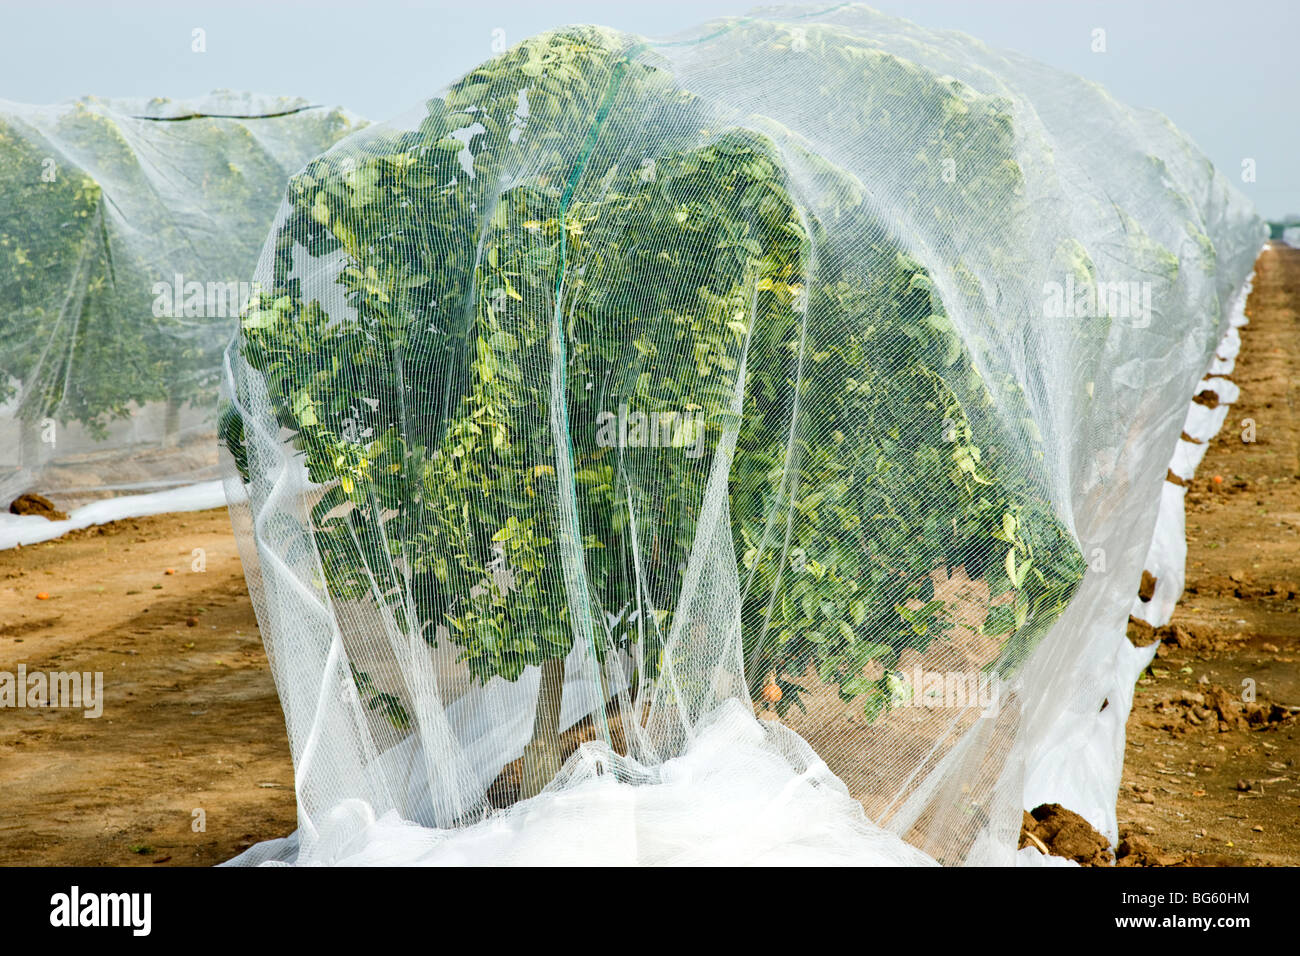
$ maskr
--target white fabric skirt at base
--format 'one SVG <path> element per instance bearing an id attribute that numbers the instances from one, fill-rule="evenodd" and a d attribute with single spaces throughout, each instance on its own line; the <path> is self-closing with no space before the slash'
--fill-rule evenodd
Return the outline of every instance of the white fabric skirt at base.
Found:
<path id="1" fill-rule="evenodd" d="M 462 829 L 435 829 L 408 822 L 391 813 L 377 818 L 362 800 L 338 805 L 309 854 L 297 858 L 296 839 L 273 841 L 255 847 L 230 862 L 236 864 L 291 862 L 333 865 L 485 865 L 937 865 L 933 859 L 868 820 L 860 804 L 803 739 L 781 724 L 757 720 L 740 701 L 728 701 L 715 712 L 683 755 L 650 769 L 597 744 L 584 744 L 549 788 L 533 798 Z"/>

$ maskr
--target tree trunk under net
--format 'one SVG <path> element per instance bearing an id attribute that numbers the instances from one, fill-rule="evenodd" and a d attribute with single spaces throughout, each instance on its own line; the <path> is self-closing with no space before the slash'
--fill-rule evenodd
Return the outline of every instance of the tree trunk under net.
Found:
<path id="1" fill-rule="evenodd" d="M 541 667 L 541 679 L 533 734 L 523 753 L 519 798 L 523 800 L 537 795 L 554 777 L 561 765 L 559 726 L 565 671 L 565 659 L 557 658 L 544 662 Z"/>

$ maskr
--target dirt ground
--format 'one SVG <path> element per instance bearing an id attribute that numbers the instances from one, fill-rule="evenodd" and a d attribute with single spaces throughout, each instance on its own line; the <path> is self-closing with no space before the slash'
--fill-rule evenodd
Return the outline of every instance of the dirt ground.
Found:
<path id="1" fill-rule="evenodd" d="M 292 769 L 283 718 L 263 650 L 227 514 L 220 510 L 128 520 L 73 533 L 53 542 L 0 552 L 0 670 L 103 672 L 105 701 L 101 718 L 87 719 L 80 710 L 6 709 L 0 713 L 0 865 L 200 865 L 221 862 L 257 840 L 287 834 L 296 827 Z"/>
<path id="2" fill-rule="evenodd" d="M 1158 657 L 1138 686 L 1128 728 L 1128 746 L 1118 807 L 1120 829 L 1147 843 L 1152 863 L 1198 862 L 1225 865 L 1275 864 L 1300 865 L 1300 721 L 1287 709 L 1300 707 L 1300 252 L 1276 243 L 1260 257 L 1234 378 L 1242 392 L 1220 434 L 1213 441 L 1187 495 L 1187 587 L 1171 622 L 1158 636 L 1164 638 Z M 1244 419 L 1254 420 L 1256 441 L 1243 442 Z M 1150 643 L 1146 628 L 1129 628 L 1139 643 Z M 1254 688 L 1254 708 L 1242 695 Z"/>
<path id="3" fill-rule="evenodd" d="M 0 865 L 205 865 L 224 861 L 254 841 L 287 834 L 296 827 L 292 769 L 283 720 L 224 510 L 129 520 L 74 533 L 53 542 L 0 553 L 0 671 L 99 671 L 105 675 L 105 712 L 96 720 L 72 710 L 0 710 Z M 1261 258 L 1235 376 L 1243 392 L 1222 434 L 1214 440 L 1188 498 L 1188 587 L 1172 623 L 1157 635 L 1132 627 L 1138 641 L 1164 638 L 1161 654 L 1137 690 L 1118 812 L 1131 863 L 1300 864 L 1300 720 L 1286 708 L 1300 703 L 1300 374 L 1300 251 L 1275 246 Z M 1241 419 L 1254 418 L 1258 441 L 1241 442 Z M 1245 679 L 1255 681 L 1256 704 L 1240 700 Z"/>

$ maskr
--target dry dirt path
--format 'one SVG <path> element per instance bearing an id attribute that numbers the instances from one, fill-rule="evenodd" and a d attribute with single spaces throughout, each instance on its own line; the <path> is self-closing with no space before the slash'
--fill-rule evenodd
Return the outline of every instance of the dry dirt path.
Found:
<path id="1" fill-rule="evenodd" d="M 103 716 L 89 720 L 76 710 L 0 709 L 0 865 L 209 865 L 229 858 L 255 839 L 287 834 L 296 826 L 292 771 L 284 725 L 225 510 L 128 520 L 75 533 L 53 542 L 0 553 L 0 670 L 103 672 Z"/>
<path id="2" fill-rule="evenodd" d="M 1276 243 L 1260 257 L 1234 378 L 1242 391 L 1221 433 L 1213 440 L 1187 496 L 1187 587 L 1170 625 L 1159 632 L 1166 642 L 1138 689 L 1128 727 L 1128 746 L 1118 809 L 1120 826 L 1152 845 L 1156 863 L 1265 864 L 1300 865 L 1300 720 L 1278 712 L 1275 706 L 1300 704 L 1300 252 Z M 1246 418 L 1255 422 L 1255 442 L 1242 441 Z M 1256 696 L 1255 708 L 1241 697 L 1252 685 Z M 1145 628 L 1130 627 L 1130 634 L 1143 641 Z M 1215 704 L 1227 704 L 1225 720 Z"/>

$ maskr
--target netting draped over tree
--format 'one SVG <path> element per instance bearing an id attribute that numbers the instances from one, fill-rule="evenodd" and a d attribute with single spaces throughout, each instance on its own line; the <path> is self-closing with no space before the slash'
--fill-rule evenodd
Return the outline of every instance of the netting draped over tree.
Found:
<path id="1" fill-rule="evenodd" d="M 51 494 L 66 502 L 127 490 L 148 490 L 219 476 L 213 444 L 222 352 L 237 327 L 240 307 L 251 295 L 250 276 L 290 174 L 358 125 L 343 110 L 314 107 L 304 100 L 216 92 L 196 102 L 105 100 L 91 97 L 50 107 L 0 103 L 0 504 L 29 489 Z"/>
<path id="2" fill-rule="evenodd" d="M 333 862 L 1005 861 L 1015 849 L 1023 764 L 1039 733 L 1077 692 L 1081 660 L 1125 620 L 1155 516 L 1150 513 L 1190 395 L 1223 328 L 1227 301 L 1248 275 L 1263 229 L 1252 210 L 1164 118 L 1119 106 L 1099 88 L 951 33 L 934 33 L 857 6 L 722 20 L 671 41 L 650 41 L 591 26 L 538 35 L 476 69 L 409 115 L 350 137 L 294 176 L 257 272 L 261 293 L 246 311 L 228 364 L 231 403 L 222 420 L 232 513 L 294 751 L 300 830 L 293 840 L 256 848 L 245 858 Z"/>

